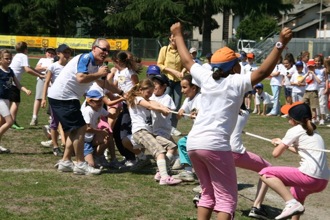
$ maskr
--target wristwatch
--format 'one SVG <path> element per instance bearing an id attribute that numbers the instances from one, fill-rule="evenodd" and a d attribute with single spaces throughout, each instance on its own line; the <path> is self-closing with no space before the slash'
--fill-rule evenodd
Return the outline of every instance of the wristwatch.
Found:
<path id="1" fill-rule="evenodd" d="M 277 42 L 275 45 L 275 47 L 279 49 L 283 48 L 283 46 L 282 42 Z"/>

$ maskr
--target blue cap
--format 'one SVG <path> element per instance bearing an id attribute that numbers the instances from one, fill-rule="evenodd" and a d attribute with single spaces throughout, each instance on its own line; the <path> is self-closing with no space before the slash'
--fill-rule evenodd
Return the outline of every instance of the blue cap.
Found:
<path id="1" fill-rule="evenodd" d="M 257 83 L 255 86 L 255 88 L 259 88 L 263 89 L 263 84 L 261 83 Z"/>
<path id="2" fill-rule="evenodd" d="M 204 56 L 209 59 L 211 58 L 213 54 L 212 53 L 208 53 Z"/>
<path id="3" fill-rule="evenodd" d="M 99 91 L 95 90 L 89 90 L 86 94 L 86 98 L 90 99 L 97 100 L 101 99 L 103 96 Z"/>
<path id="4" fill-rule="evenodd" d="M 247 56 L 246 52 L 242 51 L 240 52 L 241 58 L 246 58 Z"/>
<path id="5" fill-rule="evenodd" d="M 295 66 L 303 66 L 303 62 L 301 61 L 297 61 L 295 64 Z"/>
<path id="6" fill-rule="evenodd" d="M 146 75 L 157 75 L 161 74 L 160 68 L 156 65 L 150 65 L 147 69 L 146 73 L 148 74 Z"/>

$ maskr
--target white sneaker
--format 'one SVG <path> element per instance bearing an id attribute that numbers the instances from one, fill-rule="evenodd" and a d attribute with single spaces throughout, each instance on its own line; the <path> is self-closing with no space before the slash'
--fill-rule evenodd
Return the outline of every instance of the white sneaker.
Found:
<path id="1" fill-rule="evenodd" d="M 58 171 L 63 172 L 73 172 L 74 168 L 74 163 L 70 160 L 65 160 L 67 161 L 60 160 L 56 165 L 55 163 L 55 168 L 56 166 L 58 167 Z"/>
<path id="2" fill-rule="evenodd" d="M 288 116 L 289 115 L 285 114 L 281 116 L 283 118 L 287 118 Z"/>
<path id="3" fill-rule="evenodd" d="M 178 156 L 177 160 L 176 158 L 172 166 L 172 170 L 178 170 L 183 169 L 183 166 L 180 161 L 180 159 Z"/>
<path id="4" fill-rule="evenodd" d="M 194 186 L 193 191 L 197 193 L 201 193 L 202 190 L 200 185 L 199 185 L 195 187 Z"/>
<path id="5" fill-rule="evenodd" d="M 286 205 L 281 214 L 274 218 L 277 220 L 282 219 L 286 219 L 294 215 L 301 214 L 305 211 L 304 206 L 299 202 L 294 203 L 286 204 Z"/>
<path id="6" fill-rule="evenodd" d="M 47 140 L 49 141 L 42 141 L 40 142 L 42 146 L 47 147 L 52 147 L 52 143 L 53 145 L 52 140 Z"/>
<path id="7" fill-rule="evenodd" d="M 175 128 L 173 127 L 172 126 L 171 135 L 178 136 L 182 135 L 180 134 L 182 133 Z"/>
<path id="8" fill-rule="evenodd" d="M 51 133 L 49 125 L 44 125 L 42 128 L 44 134 L 49 140 L 51 137 Z"/>
<path id="9" fill-rule="evenodd" d="M 90 175 L 88 174 L 98 175 L 102 172 L 101 171 L 100 169 L 97 169 L 91 166 L 86 162 L 80 162 L 82 163 L 78 163 L 74 166 L 73 170 L 74 174 L 83 175 Z"/>
<path id="10" fill-rule="evenodd" d="M 124 165 L 127 167 L 131 167 L 135 165 L 136 163 L 136 161 L 132 160 L 127 160 Z"/>
<path id="11" fill-rule="evenodd" d="M 10 153 L 10 150 L 1 146 L 0 147 L 0 154 L 5 153 Z"/>
<path id="12" fill-rule="evenodd" d="M 319 122 L 319 125 L 325 125 L 325 122 L 322 118 Z"/>
<path id="13" fill-rule="evenodd" d="M 30 124 L 30 126 L 37 126 L 38 124 L 38 119 L 36 118 L 32 118 Z"/>

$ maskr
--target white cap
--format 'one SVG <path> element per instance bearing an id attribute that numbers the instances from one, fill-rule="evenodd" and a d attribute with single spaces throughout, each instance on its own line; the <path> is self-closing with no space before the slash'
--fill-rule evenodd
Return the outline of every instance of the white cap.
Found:
<path id="1" fill-rule="evenodd" d="M 197 50 L 195 47 L 191 47 L 193 48 L 190 48 L 189 53 L 193 53 L 198 51 Z"/>

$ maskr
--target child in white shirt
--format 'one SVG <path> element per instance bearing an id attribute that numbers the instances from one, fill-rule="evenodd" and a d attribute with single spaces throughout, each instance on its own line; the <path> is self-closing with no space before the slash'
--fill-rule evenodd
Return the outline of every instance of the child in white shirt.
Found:
<path id="1" fill-rule="evenodd" d="M 261 115 L 261 114 L 265 116 L 271 110 L 273 106 L 273 96 L 264 91 L 263 90 L 263 84 L 261 83 L 257 83 L 254 88 L 256 89 L 255 99 L 255 103 L 257 111 L 257 114 Z M 263 105 L 263 110 L 261 110 L 261 102 Z"/>

